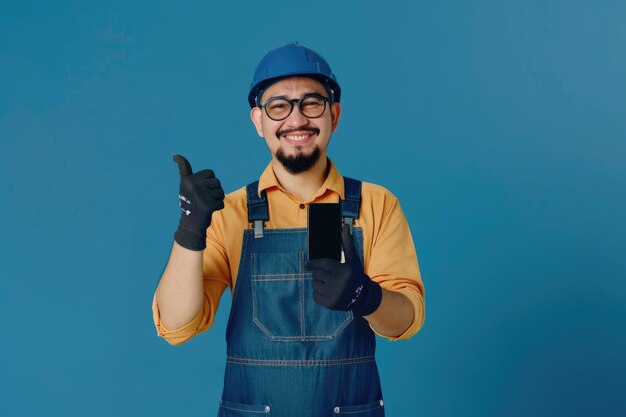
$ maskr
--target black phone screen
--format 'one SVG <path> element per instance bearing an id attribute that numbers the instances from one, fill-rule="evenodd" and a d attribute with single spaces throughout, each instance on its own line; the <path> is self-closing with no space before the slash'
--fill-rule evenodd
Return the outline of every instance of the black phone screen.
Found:
<path id="1" fill-rule="evenodd" d="M 341 208 L 339 203 L 327 203 L 325 204 L 310 204 L 308 210 L 308 241 L 309 259 L 329 258 L 341 261 Z"/>

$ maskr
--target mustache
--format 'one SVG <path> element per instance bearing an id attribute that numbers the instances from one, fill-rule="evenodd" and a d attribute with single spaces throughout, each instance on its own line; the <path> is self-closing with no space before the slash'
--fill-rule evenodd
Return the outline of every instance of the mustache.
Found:
<path id="1" fill-rule="evenodd" d="M 276 132 L 276 136 L 279 138 L 284 135 L 299 131 L 305 131 L 317 134 L 321 131 L 317 128 L 312 127 L 308 126 L 301 126 L 303 127 L 287 129 L 282 129 Z"/>

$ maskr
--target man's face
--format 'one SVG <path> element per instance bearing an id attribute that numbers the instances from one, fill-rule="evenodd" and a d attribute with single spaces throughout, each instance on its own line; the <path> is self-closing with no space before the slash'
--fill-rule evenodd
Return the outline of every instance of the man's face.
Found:
<path id="1" fill-rule="evenodd" d="M 319 161 L 325 161 L 327 149 L 331 134 L 337 127 L 341 111 L 339 103 L 327 104 L 324 113 L 318 118 L 310 119 L 300 113 L 296 105 L 291 113 L 285 120 L 275 121 L 269 118 L 264 110 L 256 107 L 251 110 L 251 118 L 259 135 L 264 138 L 274 160 L 278 160 L 292 175 L 307 171 Z M 289 99 L 298 99 L 307 94 L 315 93 L 328 97 L 326 89 L 318 82 L 310 78 L 302 77 L 292 77 L 274 83 L 266 90 L 261 98 L 259 103 L 264 103 L 269 99 L 275 97 L 283 97 Z"/>

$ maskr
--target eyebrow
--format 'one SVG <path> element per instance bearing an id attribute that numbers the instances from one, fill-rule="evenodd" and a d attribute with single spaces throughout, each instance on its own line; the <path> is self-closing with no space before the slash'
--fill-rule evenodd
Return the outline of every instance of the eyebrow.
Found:
<path id="1" fill-rule="evenodd" d="M 292 98 L 288 98 L 290 97 L 283 95 L 279 95 L 281 96 L 274 96 L 268 97 L 267 101 L 271 99 L 279 98 L 288 100 L 292 100 Z M 304 93 L 297 99 L 303 98 L 301 97 L 311 94 L 313 94 L 324 95 L 315 91 L 309 91 Z"/>

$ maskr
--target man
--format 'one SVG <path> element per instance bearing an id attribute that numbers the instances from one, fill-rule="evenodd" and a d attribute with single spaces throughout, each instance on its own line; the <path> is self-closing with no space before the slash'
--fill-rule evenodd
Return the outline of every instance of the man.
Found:
<path id="1" fill-rule="evenodd" d="M 252 122 L 271 152 L 271 161 L 258 181 L 225 196 L 220 184 L 210 169 L 194 173 L 184 156 L 175 155 L 181 179 L 180 198 L 182 213 L 170 258 L 156 291 L 153 311 L 158 333 L 174 346 L 211 327 L 223 291 L 229 286 L 234 296 L 227 329 L 227 365 L 219 416 L 254 416 L 265 413 L 274 416 L 321 416 L 344 413 L 351 416 L 384 416 L 382 396 L 375 359 L 375 332 L 392 340 L 409 338 L 421 328 L 424 320 L 424 291 L 408 224 L 396 198 L 382 187 L 342 177 L 327 156 L 328 143 L 341 118 L 341 89 L 327 62 L 312 50 L 294 43 L 268 52 L 256 69 L 248 98 Z M 311 203 L 342 203 L 344 262 L 326 259 L 309 260 L 307 248 L 307 208 Z"/>

